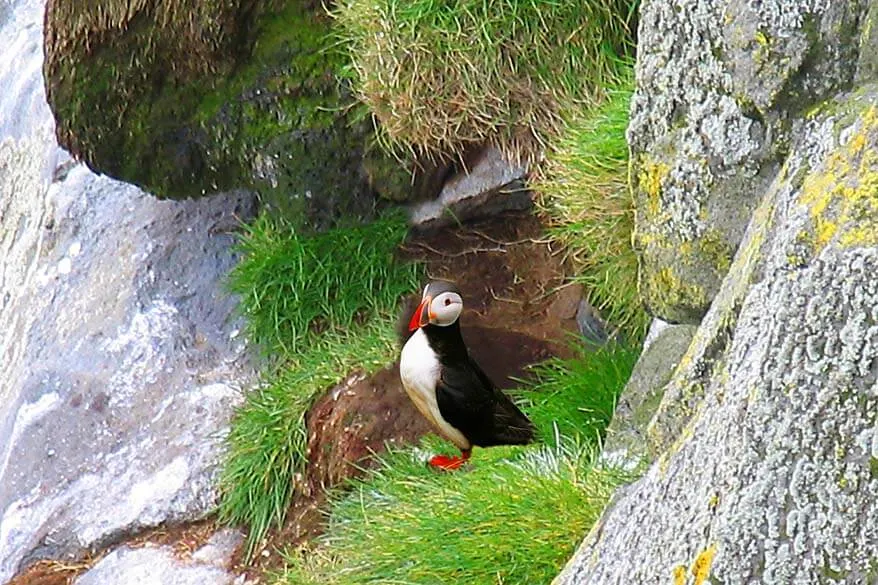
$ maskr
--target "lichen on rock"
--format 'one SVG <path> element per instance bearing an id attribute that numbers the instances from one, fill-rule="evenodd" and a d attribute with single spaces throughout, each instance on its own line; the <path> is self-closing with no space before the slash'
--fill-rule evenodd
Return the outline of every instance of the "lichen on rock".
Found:
<path id="1" fill-rule="evenodd" d="M 621 492 L 556 583 L 635 583 L 871 583 L 878 579 L 874 559 L 878 557 L 878 476 L 874 473 L 878 439 L 878 239 L 872 238 L 878 223 L 878 190 L 874 189 L 878 135 L 875 125 L 878 86 L 870 85 L 835 99 L 825 112 L 797 125 L 783 169 L 762 199 L 722 287 L 667 388 L 651 429 L 653 445 L 661 455 L 641 480 Z M 802 234 L 811 234 L 809 253 L 790 264 L 790 247 L 802 246 Z"/>
<path id="2" fill-rule="evenodd" d="M 691 3 L 681 0 L 673 2 L 646 1 L 642 3 L 637 67 L 637 88 L 632 103 L 632 116 L 628 134 L 631 146 L 637 219 L 635 241 L 642 258 L 642 290 L 647 305 L 655 315 L 672 322 L 697 323 L 705 313 L 719 287 L 761 194 L 777 175 L 791 139 L 792 125 L 800 114 L 851 84 L 858 66 L 857 39 L 862 10 L 859 3 L 806 0 L 754 4 L 725 1 Z"/>

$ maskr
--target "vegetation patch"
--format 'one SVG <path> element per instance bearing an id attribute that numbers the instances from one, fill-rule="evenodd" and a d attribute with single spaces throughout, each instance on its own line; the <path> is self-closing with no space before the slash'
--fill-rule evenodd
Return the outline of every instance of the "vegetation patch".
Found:
<path id="1" fill-rule="evenodd" d="M 631 0 L 550 2 L 503 0 L 492 2 L 465 0 L 438 2 L 431 0 L 342 0 L 335 9 L 342 39 L 351 56 L 357 93 L 381 124 L 390 143 L 430 155 L 459 154 L 471 145 L 492 142 L 517 159 L 535 153 L 535 147 L 560 128 L 564 112 L 602 101 L 604 88 L 615 84 L 625 67 L 618 57 L 629 53 L 633 44 L 630 27 L 635 4 Z"/>
<path id="2" fill-rule="evenodd" d="M 532 368 L 535 380 L 517 391 L 515 396 L 521 400 L 525 409 L 537 428 L 542 441 L 557 446 L 557 436 L 580 442 L 598 443 L 601 435 L 611 421 L 618 396 L 628 380 L 639 355 L 639 351 L 626 346 L 612 345 L 603 347 L 593 347 L 583 346 L 576 348 L 574 357 L 569 359 L 553 358 Z"/>
<path id="3" fill-rule="evenodd" d="M 394 261 L 395 251 L 405 238 L 407 225 L 401 215 L 388 215 L 366 225 L 353 225 L 315 234 L 307 232 L 285 220 L 263 213 L 246 229 L 238 248 L 244 257 L 230 274 L 229 289 L 240 296 L 240 309 L 246 318 L 249 336 L 269 355 L 294 358 L 300 355 L 305 343 L 314 344 L 316 334 L 335 329 L 346 329 L 384 311 L 392 311 L 401 296 L 419 288 L 417 265 Z"/>
<path id="4" fill-rule="evenodd" d="M 357 368 L 373 371 L 392 361 L 396 350 L 394 310 L 401 295 L 418 288 L 418 267 L 395 262 L 392 253 L 405 236 L 406 224 L 400 216 L 384 217 L 369 225 L 344 228 L 307 236 L 289 224 L 264 214 L 248 227 L 239 247 L 244 256 L 230 277 L 230 288 L 241 295 L 241 307 L 247 319 L 250 337 L 272 356 L 280 356 L 280 362 L 266 374 L 263 385 L 250 393 L 233 421 L 221 483 L 223 493 L 219 515 L 223 522 L 248 525 L 251 552 L 271 525 L 282 524 L 295 484 L 295 476 L 304 469 L 306 444 L 304 417 L 316 394 L 339 381 L 343 375 Z"/>
<path id="5" fill-rule="evenodd" d="M 562 133 L 549 150 L 540 177 L 536 179 L 534 187 L 540 195 L 538 203 L 549 224 L 549 235 L 565 245 L 575 265 L 575 280 L 582 283 L 590 301 L 612 325 L 619 327 L 634 340 L 640 339 L 648 326 L 649 318 L 641 303 L 638 288 L 638 259 L 631 240 L 634 227 L 634 205 L 628 182 L 629 152 L 625 134 L 629 117 L 628 109 L 633 88 L 633 76 L 629 70 L 625 83 L 608 92 L 608 100 L 599 108 L 581 111 L 567 122 Z"/>
<path id="6" fill-rule="evenodd" d="M 626 381 L 637 353 L 624 347 L 610 347 L 566 361 L 554 361 L 535 369 L 536 377 L 521 393 L 524 407 L 547 443 L 535 446 L 476 449 L 471 466 L 457 473 L 437 473 L 424 466 L 425 453 L 454 449 L 434 437 L 426 438 L 418 449 L 394 451 L 383 455 L 381 467 L 353 484 L 352 492 L 336 495 L 331 511 L 329 528 L 316 547 L 290 552 L 290 565 L 275 581 L 280 584 L 443 583 L 548 583 L 555 576 L 601 512 L 615 488 L 631 478 L 621 472 L 594 464 L 599 437 L 605 428 L 617 396 Z"/>

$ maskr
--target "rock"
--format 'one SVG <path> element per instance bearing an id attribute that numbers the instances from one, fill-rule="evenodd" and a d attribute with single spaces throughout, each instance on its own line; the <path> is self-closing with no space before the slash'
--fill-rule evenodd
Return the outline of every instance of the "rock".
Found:
<path id="1" fill-rule="evenodd" d="M 0 25 L 0 35 L 18 52 L 0 60 L 3 67 L 16 66 L 19 76 L 0 97 L 0 112 L 21 111 L 25 119 L 0 120 L 0 361 L 4 365 L 0 383 L 0 582 L 5 582 L 24 565 L 39 558 L 69 559 L 144 527 L 199 518 L 212 510 L 216 496 L 215 475 L 232 409 L 253 379 L 246 345 L 235 335 L 240 325 L 234 314 L 235 300 L 223 291 L 223 278 L 235 261 L 233 229 L 254 211 L 254 195 L 236 191 L 205 200 L 159 201 L 135 187 L 93 174 L 84 165 L 71 165 L 54 140 L 52 120 L 40 82 L 42 2 L 16 0 L 7 15 L 15 18 Z"/>
<path id="2" fill-rule="evenodd" d="M 508 162 L 498 150 L 492 147 L 486 147 L 470 159 L 462 170 L 446 181 L 437 199 L 419 204 L 411 210 L 411 224 L 422 227 L 431 228 L 476 218 L 490 216 L 504 211 L 529 209 L 532 204 L 529 192 L 525 189 L 522 181 L 527 171 L 525 167 Z"/>
<path id="3" fill-rule="evenodd" d="M 107 585 L 136 583 L 140 585 L 206 585 L 222 585 L 243 582 L 243 580 L 228 572 L 229 559 L 243 537 L 239 532 L 228 530 L 218 532 L 208 543 L 194 552 L 188 559 L 178 557 L 170 547 L 157 547 L 148 545 L 142 548 L 120 547 L 103 558 L 75 581 L 75 585 Z"/>
<path id="4" fill-rule="evenodd" d="M 619 399 L 610 425 L 601 455 L 602 459 L 609 464 L 634 469 L 652 461 L 653 456 L 648 451 L 647 428 L 662 399 L 664 388 L 689 346 L 697 327 L 689 325 L 670 325 L 656 319 L 649 330 L 642 353 Z"/>
<path id="5" fill-rule="evenodd" d="M 596 309 L 589 304 L 585 299 L 581 299 L 577 307 L 575 317 L 580 333 L 586 341 L 599 344 L 606 343 L 608 339 L 607 324 L 600 316 Z"/>
<path id="6" fill-rule="evenodd" d="M 365 152 L 374 135 L 372 123 L 360 116 L 341 73 L 346 59 L 331 38 L 330 21 L 319 3 L 290 0 L 235 0 L 231 2 L 180 0 L 121 3 L 102 0 L 86 5 L 74 0 L 47 0 L 44 74 L 49 101 L 56 118 L 59 143 L 95 170 L 128 181 L 162 197 L 185 198 L 243 187 L 261 190 L 264 199 L 292 215 L 306 214 L 317 228 L 327 227 L 341 215 L 368 216 L 373 212 L 376 191 L 391 199 L 405 199 L 411 189 L 397 180 L 400 166 L 378 148 Z"/>
<path id="7" fill-rule="evenodd" d="M 714 298 L 751 215 L 766 188 L 777 178 L 800 118 L 811 109 L 852 84 L 856 71 L 871 71 L 869 58 L 858 58 L 858 46 L 869 47 L 862 55 L 874 54 L 868 36 L 871 29 L 859 2 L 777 1 L 757 4 L 733 1 L 695 2 L 646 0 L 641 5 L 635 91 L 628 134 L 637 214 L 635 241 L 642 258 L 641 289 L 651 313 L 667 321 L 697 324 Z"/>
<path id="8" fill-rule="evenodd" d="M 649 430 L 651 445 L 662 454 L 643 477 L 620 493 L 555 583 L 563 584 L 648 583 L 876 583 L 878 507 L 878 428 L 878 206 L 878 84 L 872 83 L 831 100 L 794 125 L 789 154 L 778 177 L 764 193 L 726 278 L 667 389 Z"/>

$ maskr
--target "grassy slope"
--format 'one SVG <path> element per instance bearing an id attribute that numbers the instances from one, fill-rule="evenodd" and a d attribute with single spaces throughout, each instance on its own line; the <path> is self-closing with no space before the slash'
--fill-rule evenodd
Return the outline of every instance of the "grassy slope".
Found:
<path id="1" fill-rule="evenodd" d="M 641 331 L 630 252 L 630 216 L 622 188 L 627 160 L 623 129 L 627 123 L 627 97 L 616 93 L 597 116 L 584 115 L 562 126 L 562 113 L 601 100 L 605 87 L 625 76 L 616 54 L 625 53 L 629 34 L 620 27 L 631 3 L 598 4 L 584 0 L 568 4 L 505 0 L 499 8 L 468 0 L 449 3 L 347 0 L 340 4 L 340 19 L 352 48 L 362 96 L 396 145 L 453 153 L 472 141 L 491 140 L 514 152 L 523 133 L 540 139 L 563 127 L 566 135 L 549 157 L 545 205 L 554 219 L 553 235 L 566 243 L 583 268 L 583 279 L 607 317 L 635 332 Z M 614 487 L 625 478 L 610 470 L 592 468 L 598 440 L 636 356 L 633 351 L 618 348 L 540 367 L 538 384 L 518 396 L 546 442 L 541 446 L 479 450 L 472 468 L 458 474 L 437 474 L 423 467 L 423 450 L 452 449 L 431 438 L 418 449 L 386 454 L 383 467 L 333 499 L 330 531 L 314 551 L 293 555 L 280 583 L 524 583 L 549 581 L 596 518 Z M 244 259 L 232 278 L 232 289 L 241 295 L 251 338 L 282 363 L 248 399 L 234 421 L 223 479 L 222 519 L 249 525 L 251 547 L 273 523 L 281 523 L 290 497 L 295 473 L 301 470 L 305 440 L 302 419 L 314 396 L 355 367 L 377 366 L 393 358 L 392 309 L 400 293 L 416 288 L 415 268 L 395 266 L 389 258 L 405 231 L 400 220 L 386 220 L 369 227 L 334 231 L 316 238 L 304 237 L 289 226 L 262 217 L 250 230 L 242 245 Z M 357 46 L 381 38 L 391 44 L 386 47 Z M 371 26 L 386 27 L 385 37 L 374 36 Z M 585 4 L 596 18 L 581 21 Z M 473 27 L 482 33 L 471 43 Z"/>
<path id="2" fill-rule="evenodd" d="M 550 224 L 549 235 L 564 244 L 572 255 L 577 271 L 576 280 L 583 284 L 591 302 L 611 324 L 620 328 L 634 340 L 640 339 L 645 332 L 649 319 L 640 302 L 638 288 L 638 261 L 631 242 L 634 220 L 633 202 L 628 185 L 628 148 L 625 136 L 633 80 L 630 75 L 625 84 L 609 92 L 609 100 L 595 111 L 583 112 L 569 120 L 559 138 L 548 152 L 545 165 L 534 187 L 540 193 L 539 206 Z"/>
<path id="3" fill-rule="evenodd" d="M 230 288 L 241 295 L 241 310 L 246 314 L 250 338 L 258 342 L 265 351 L 281 360 L 265 374 L 263 385 L 249 394 L 245 404 L 237 412 L 228 441 L 229 448 L 221 480 L 222 493 L 220 516 L 224 522 L 248 525 L 250 551 L 271 525 L 282 523 L 292 492 L 295 474 L 304 466 L 306 438 L 303 418 L 315 395 L 333 384 L 356 367 L 372 371 L 391 361 L 396 350 L 393 312 L 400 295 L 418 289 L 418 268 L 413 265 L 402 265 L 394 261 L 392 253 L 405 236 L 406 225 L 401 217 L 387 217 L 369 225 L 338 229 L 319 235 L 306 236 L 281 221 L 263 216 L 250 226 L 240 246 L 243 258 L 230 277 Z"/>
<path id="4" fill-rule="evenodd" d="M 582 354 L 569 361 L 553 361 L 536 369 L 537 379 L 523 392 L 524 406 L 547 442 L 539 446 L 478 449 L 468 470 L 452 473 L 438 473 L 424 467 L 424 453 L 453 448 L 431 437 L 419 449 L 393 452 L 382 457 L 383 467 L 354 483 L 352 492 L 337 496 L 332 507 L 330 528 L 316 549 L 292 552 L 288 569 L 275 580 L 284 585 L 315 583 L 345 585 L 372 583 L 466 584 L 547 583 L 556 574 L 602 510 L 615 487 L 629 478 L 615 470 L 593 467 L 599 436 L 606 425 L 616 399 L 636 359 L 636 352 L 619 346 Z"/>

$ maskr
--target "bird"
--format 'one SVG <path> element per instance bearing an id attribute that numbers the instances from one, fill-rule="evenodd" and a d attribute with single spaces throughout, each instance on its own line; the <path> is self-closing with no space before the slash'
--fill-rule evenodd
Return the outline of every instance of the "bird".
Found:
<path id="1" fill-rule="evenodd" d="M 534 426 L 524 413 L 503 392 L 498 389 L 471 356 L 461 334 L 459 318 L 463 309 L 463 300 L 458 286 L 448 281 L 436 280 L 428 283 L 423 291 L 420 302 L 411 317 L 408 327 L 411 334 L 402 349 L 400 359 L 400 376 L 404 389 L 419 411 L 443 437 L 455 444 L 462 451 L 460 456 L 435 455 L 428 462 L 431 467 L 447 471 L 459 469 L 470 457 L 473 446 L 485 447 L 529 443 L 534 439 Z"/>

